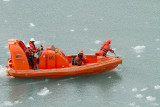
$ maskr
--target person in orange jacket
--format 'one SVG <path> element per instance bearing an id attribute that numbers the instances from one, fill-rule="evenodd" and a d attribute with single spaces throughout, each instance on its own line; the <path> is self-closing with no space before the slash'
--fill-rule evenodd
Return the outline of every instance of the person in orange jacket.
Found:
<path id="1" fill-rule="evenodd" d="M 83 51 L 82 49 L 76 58 L 76 60 L 79 66 L 87 64 L 86 63 L 86 59 L 87 59 L 83 52 Z"/>
<path id="2" fill-rule="evenodd" d="M 99 51 L 99 55 L 102 56 L 106 56 L 107 52 L 110 51 L 111 53 L 115 53 L 114 52 L 110 46 L 111 42 L 111 40 L 106 40 L 102 45 L 102 46 Z"/>
<path id="3" fill-rule="evenodd" d="M 30 49 L 33 53 L 33 57 L 34 55 L 34 54 L 38 52 L 38 51 L 34 43 L 35 41 L 34 37 L 33 39 L 32 37 L 29 42 L 30 48 Z"/>
<path id="4" fill-rule="evenodd" d="M 32 68 L 33 70 L 34 68 L 35 63 L 34 65 L 33 53 L 30 49 L 30 47 L 31 46 L 27 45 L 25 51 L 25 53 L 27 57 L 29 64 L 30 66 L 31 64 Z"/>

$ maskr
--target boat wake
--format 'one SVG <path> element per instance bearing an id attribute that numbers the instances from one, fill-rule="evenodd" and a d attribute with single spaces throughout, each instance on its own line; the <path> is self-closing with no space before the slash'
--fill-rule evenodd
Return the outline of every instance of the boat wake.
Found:
<path id="1" fill-rule="evenodd" d="M 6 77 L 6 74 L 7 68 L 4 67 L 6 66 L 0 65 L 0 77 Z"/>

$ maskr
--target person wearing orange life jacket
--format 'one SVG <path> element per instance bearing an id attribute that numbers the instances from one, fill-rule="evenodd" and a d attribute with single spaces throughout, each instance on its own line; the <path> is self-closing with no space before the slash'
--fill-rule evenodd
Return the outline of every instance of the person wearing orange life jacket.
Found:
<path id="1" fill-rule="evenodd" d="M 87 59 L 83 52 L 83 51 L 82 49 L 76 58 L 76 60 L 79 66 L 86 64 L 86 59 Z"/>
<path id="2" fill-rule="evenodd" d="M 32 68 L 33 70 L 34 68 L 35 63 L 34 65 L 33 53 L 30 49 L 30 46 L 28 45 L 26 45 L 25 53 L 27 57 L 29 64 L 30 66 L 31 64 Z"/>
<path id="3" fill-rule="evenodd" d="M 110 51 L 111 53 L 115 53 L 114 52 L 110 46 L 111 42 L 111 40 L 106 40 L 102 45 L 102 46 L 99 51 L 99 55 L 102 56 L 106 56 L 107 52 Z"/>
<path id="4" fill-rule="evenodd" d="M 30 49 L 33 53 L 33 57 L 34 55 L 34 54 L 38 52 L 38 51 L 34 43 L 35 41 L 34 37 L 33 39 L 32 37 L 29 42 L 30 48 Z"/>

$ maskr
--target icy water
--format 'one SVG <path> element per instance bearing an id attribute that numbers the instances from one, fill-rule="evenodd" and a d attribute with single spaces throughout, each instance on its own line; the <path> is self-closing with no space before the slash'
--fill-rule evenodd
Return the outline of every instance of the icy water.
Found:
<path id="1" fill-rule="evenodd" d="M 160 29 L 160 0 L 0 0 L 0 47 L 1 51 L 0 56 L 0 106 L 32 107 L 131 107 L 149 107 L 160 106 Z M 94 75 L 60 78 L 38 79 L 15 79 L 5 76 L 5 65 L 7 65 L 7 60 L 10 56 L 7 46 L 9 38 L 16 38 L 22 40 L 27 44 L 31 37 L 33 37 L 37 40 L 36 45 L 38 46 L 45 41 L 45 45 L 51 45 L 53 44 L 64 51 L 67 55 L 72 54 L 77 54 L 82 48 L 85 54 L 93 54 L 98 51 L 102 43 L 106 40 L 111 39 L 112 41 L 111 47 L 115 50 L 116 54 L 123 58 L 123 64 L 111 71 Z"/>

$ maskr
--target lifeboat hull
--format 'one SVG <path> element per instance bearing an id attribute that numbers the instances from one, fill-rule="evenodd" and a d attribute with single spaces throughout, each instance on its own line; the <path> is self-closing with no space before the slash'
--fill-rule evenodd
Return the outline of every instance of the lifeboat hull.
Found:
<path id="1" fill-rule="evenodd" d="M 15 78 L 43 78 L 60 77 L 72 76 L 85 75 L 94 74 L 103 72 L 111 70 L 115 68 L 120 64 L 122 64 L 122 59 L 120 56 L 119 58 L 111 57 L 107 58 L 102 56 L 98 56 L 97 62 L 95 63 L 91 63 L 81 66 L 73 65 L 69 67 L 65 68 L 55 69 L 50 69 L 40 70 L 42 69 L 36 70 L 31 70 L 33 69 L 27 70 L 17 70 L 9 69 L 7 74 L 14 77 Z"/>

